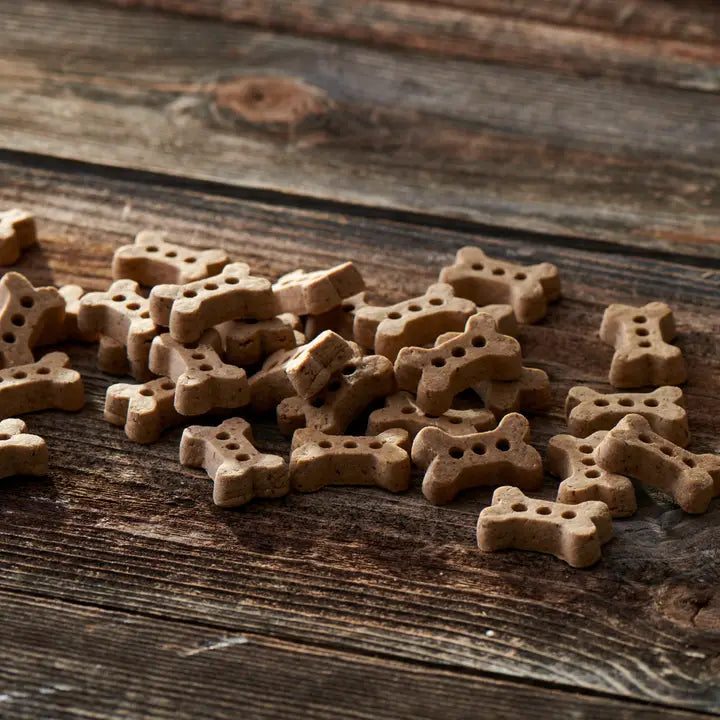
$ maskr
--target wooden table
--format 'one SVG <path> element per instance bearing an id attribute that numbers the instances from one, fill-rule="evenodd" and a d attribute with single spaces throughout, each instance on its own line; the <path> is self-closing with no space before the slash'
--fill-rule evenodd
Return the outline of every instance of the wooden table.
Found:
<path id="1" fill-rule="evenodd" d="M 569 386 L 586 383 L 605 389 L 612 350 L 596 337 L 603 309 L 610 302 L 668 301 L 676 313 L 690 376 L 686 392 L 695 450 L 720 452 L 720 10 L 702 0 L 514 0 L 269 0 L 118 0 L 111 2 L 0 0 L 0 207 L 21 206 L 36 213 L 42 242 L 16 266 L 36 284 L 78 282 L 89 290 L 108 287 L 112 251 L 142 228 L 168 229 L 182 244 L 221 247 L 271 278 L 296 267 L 319 268 L 352 258 L 362 270 L 375 302 L 396 301 L 422 292 L 461 245 L 476 244 L 497 257 L 558 264 L 565 295 L 542 322 L 521 331 L 526 362 L 549 371 L 553 384 L 553 407 L 531 421 L 537 448 L 565 427 L 563 402 Z M 105 388 L 115 380 L 96 370 L 93 345 L 67 348 L 86 383 L 88 404 L 80 414 L 40 413 L 26 418 L 51 446 L 52 468 L 48 479 L 4 481 L 0 511 L 2 646 L 0 713 L 2 718 L 418 718 L 537 717 L 688 718 L 720 713 L 720 503 L 703 516 L 689 517 L 658 493 L 638 487 L 638 515 L 615 523 L 615 536 L 597 567 L 579 572 L 546 555 L 512 552 L 483 555 L 474 546 L 474 524 L 490 492 L 468 492 L 445 508 L 425 503 L 417 484 L 400 496 L 368 488 L 334 488 L 225 511 L 212 506 L 210 480 L 178 465 L 179 428 L 151 447 L 136 446 L 101 418 Z M 288 445 L 267 418 L 254 425 L 261 449 L 288 455 Z M 542 496 L 552 498 L 558 482 L 548 478 Z"/>

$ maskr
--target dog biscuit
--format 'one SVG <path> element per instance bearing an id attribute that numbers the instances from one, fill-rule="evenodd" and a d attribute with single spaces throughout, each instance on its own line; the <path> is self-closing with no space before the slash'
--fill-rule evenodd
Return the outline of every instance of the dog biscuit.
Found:
<path id="1" fill-rule="evenodd" d="M 241 506 L 254 498 L 277 498 L 285 495 L 289 490 L 288 468 L 284 459 L 279 456 L 261 453 L 254 447 L 251 425 L 241 418 L 230 418 L 216 427 L 192 426 L 184 430 L 180 446 L 180 462 L 186 466 L 203 468 L 213 480 L 213 499 L 216 505 L 223 507 Z"/>
<path id="2" fill-rule="evenodd" d="M 153 287 L 150 296 L 150 313 L 155 323 L 169 328 L 170 335 L 179 342 L 188 343 L 197 341 L 204 331 L 211 327 L 231 320 L 244 319 L 266 320 L 276 316 L 276 303 L 269 280 L 251 275 L 249 266 L 244 263 L 234 263 L 225 266 L 219 274 L 206 279 L 184 284 L 164 284 Z"/>
<path id="3" fill-rule="evenodd" d="M 637 508 L 635 492 L 631 481 L 622 475 L 611 473 L 598 466 L 594 455 L 597 447 L 606 435 L 608 431 L 597 431 L 585 438 L 580 438 L 569 435 L 557 435 L 549 440 L 545 463 L 546 470 L 561 480 L 558 490 L 557 501 L 568 504 L 576 504 L 590 500 L 599 500 L 607 505 L 613 517 L 626 517 L 634 514 Z"/>
<path id="4" fill-rule="evenodd" d="M 648 485 L 660 488 L 670 494 L 678 505 L 688 513 L 705 513 L 713 497 L 720 494 L 720 456 L 709 454 L 693 454 L 655 433 L 646 419 L 639 414 L 628 414 L 605 437 L 595 451 L 595 458 L 598 465 L 609 472 L 631 476 Z"/>
<path id="5" fill-rule="evenodd" d="M 523 367 L 519 379 L 514 381 L 502 381 L 488 380 L 477 384 L 472 387 L 482 399 L 485 405 L 495 416 L 498 420 L 510 412 L 535 412 L 545 409 L 550 406 L 552 400 L 550 383 L 547 375 L 543 370 Z"/>
<path id="6" fill-rule="evenodd" d="M 293 436 L 290 464 L 290 479 L 293 490 L 300 492 L 314 492 L 328 485 L 374 485 L 393 492 L 405 491 L 409 486 L 411 463 L 407 452 L 408 433 L 401 429 L 391 429 L 375 436 L 346 436 L 328 435 L 318 430 L 298 429 Z"/>
<path id="7" fill-rule="evenodd" d="M 305 320 L 304 332 L 309 341 L 325 330 L 332 330 L 348 341 L 354 339 L 353 327 L 355 314 L 359 309 L 368 305 L 366 292 L 362 291 L 343 300 L 341 305 L 326 312 L 316 315 L 308 315 Z"/>
<path id="8" fill-rule="evenodd" d="M 289 312 L 300 316 L 322 314 L 340 306 L 345 299 L 355 295 L 365 289 L 365 284 L 360 273 L 352 262 L 346 262 L 329 269 L 309 272 L 299 269 L 283 276 L 272 286 L 281 312 Z"/>
<path id="9" fill-rule="evenodd" d="M 298 317 L 288 312 L 267 320 L 232 320 L 221 324 L 216 327 L 223 340 L 224 356 L 226 361 L 240 367 L 255 365 L 275 352 L 295 348 L 300 338 L 304 344 L 304 338 L 300 332 L 301 323 Z"/>
<path id="10" fill-rule="evenodd" d="M 184 284 L 203 279 L 218 274 L 229 261 L 225 252 L 219 249 L 203 250 L 203 251 L 186 248 L 167 241 L 168 233 L 146 230 L 138 233 L 132 245 L 125 245 L 115 251 L 112 264 L 112 275 L 114 280 L 128 278 L 148 287 L 160 284 Z"/>
<path id="11" fill-rule="evenodd" d="M 489 258 L 479 247 L 464 247 L 458 251 L 454 264 L 442 269 L 439 279 L 453 286 L 457 295 L 471 300 L 479 306 L 498 303 L 511 305 L 518 321 L 522 323 L 532 323 L 541 319 L 546 315 L 548 303 L 560 297 L 561 289 L 557 268 L 549 263 L 525 266 L 511 262 Z"/>
<path id="12" fill-rule="evenodd" d="M 566 401 L 566 410 L 569 433 L 578 437 L 585 437 L 599 430 L 610 430 L 626 415 L 632 413 L 642 415 L 650 424 L 653 431 L 680 446 L 687 447 L 690 441 L 687 413 L 684 407 L 683 393 L 680 388 L 672 386 L 661 387 L 649 393 L 626 393 L 604 394 L 587 387 L 579 386 L 570 389 Z"/>
<path id="13" fill-rule="evenodd" d="M 416 393 L 418 406 L 425 412 L 434 415 L 439 415 L 450 409 L 454 396 L 483 379 L 504 380 L 515 380 L 521 375 L 522 361 L 519 343 L 513 338 L 497 333 L 493 317 L 479 313 L 468 318 L 464 332 L 432 348 L 406 347 L 401 350 L 395 362 L 395 372 L 399 388 Z"/>
<path id="14" fill-rule="evenodd" d="M 0 265 L 12 265 L 17 262 L 23 250 L 35 244 L 37 240 L 35 220 L 31 213 L 18 209 L 12 209 L 0 212 Z"/>
<path id="15" fill-rule="evenodd" d="M 600 559 L 602 545 L 612 538 L 612 520 L 607 505 L 598 501 L 589 501 L 574 505 L 545 501 L 526 497 L 521 490 L 515 487 L 504 486 L 496 489 L 493 495 L 492 505 L 483 509 L 479 515 L 477 527 L 477 544 L 483 552 L 492 552 L 503 549 L 515 549 L 547 553 L 563 560 L 573 567 L 582 568 L 592 565 Z"/>
<path id="16" fill-rule="evenodd" d="M 149 370 L 148 365 L 149 357 L 141 361 L 129 360 L 125 346 L 109 337 L 100 335 L 97 357 L 98 368 L 109 375 L 122 376 L 127 375 L 131 376 L 139 382 L 145 382 L 153 378 L 153 374 Z"/>
<path id="17" fill-rule="evenodd" d="M 0 421 L 0 478 L 5 478 L 20 475 L 42 476 L 48 473 L 48 451 L 44 439 L 36 435 L 27 433 L 27 425 L 21 420 L 12 418 Z"/>
<path id="18" fill-rule="evenodd" d="M 609 376 L 610 383 L 617 388 L 635 388 L 645 386 L 669 386 L 683 384 L 687 378 L 685 362 L 680 348 L 670 344 L 676 334 L 674 318 L 671 308 L 663 302 L 653 302 L 641 307 L 636 307 L 618 304 L 611 305 L 605 310 L 600 331 L 600 338 L 615 349 Z"/>

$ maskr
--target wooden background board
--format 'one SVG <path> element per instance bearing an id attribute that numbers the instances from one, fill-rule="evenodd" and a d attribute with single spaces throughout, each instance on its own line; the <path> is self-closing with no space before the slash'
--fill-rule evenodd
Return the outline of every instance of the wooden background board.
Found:
<path id="1" fill-rule="evenodd" d="M 108 287 L 112 252 L 142 228 L 167 228 L 179 242 L 197 247 L 220 246 L 272 279 L 295 267 L 320 268 L 351 258 L 359 265 L 377 303 L 421 293 L 462 245 L 479 244 L 491 254 L 528 263 L 547 259 L 560 267 L 566 297 L 520 336 L 527 363 L 549 371 L 554 405 L 532 421 L 534 443 L 542 453 L 550 436 L 564 430 L 563 398 L 575 383 L 605 389 L 612 350 L 596 338 L 605 305 L 663 299 L 674 307 L 690 375 L 686 390 L 694 450 L 720 452 L 720 233 L 718 221 L 718 13 L 704 2 L 569 0 L 374 0 L 367 2 L 202 0 L 0 1 L 0 208 L 18 205 L 37 213 L 41 242 L 16 266 L 36 284 L 78 282 L 89 290 Z M 491 492 L 470 491 L 442 509 L 424 502 L 416 474 L 410 492 L 394 495 L 370 488 L 333 488 L 223 511 L 213 506 L 207 476 L 178 466 L 179 427 L 150 448 L 137 446 L 101 418 L 105 389 L 116 380 L 96 370 L 94 345 L 65 346 L 84 378 L 89 403 L 78 415 L 49 412 L 27 416 L 31 429 L 47 438 L 53 463 L 49 478 L 4 480 L 0 517 L 0 593 L 6 630 L 0 638 L 0 717 L 234 717 L 243 707 L 246 717 L 518 717 L 694 717 L 720 714 L 720 501 L 703 517 L 686 516 L 660 494 L 638 487 L 639 513 L 615 524 L 616 534 L 596 568 L 579 572 L 552 558 L 528 553 L 480 554 L 474 546 L 474 523 Z M 260 448 L 288 456 L 288 446 L 269 417 L 251 418 Z M 558 482 L 547 477 L 542 496 L 552 498 Z"/>

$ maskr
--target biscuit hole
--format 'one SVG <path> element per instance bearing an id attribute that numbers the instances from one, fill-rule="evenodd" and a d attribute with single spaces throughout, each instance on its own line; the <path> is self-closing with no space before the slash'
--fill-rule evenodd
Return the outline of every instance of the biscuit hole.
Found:
<path id="1" fill-rule="evenodd" d="M 600 472 L 597 470 L 590 470 L 585 472 L 585 477 L 591 479 L 596 479 L 600 477 Z"/>
<path id="2" fill-rule="evenodd" d="M 634 401 L 632 399 L 628 398 L 621 398 L 618 402 L 619 405 L 623 407 L 631 407 L 634 405 Z"/>
<path id="3" fill-rule="evenodd" d="M 166 390 L 171 390 L 175 387 L 174 383 L 168 381 L 161 384 L 161 389 Z"/>
<path id="4" fill-rule="evenodd" d="M 602 399 L 598 399 L 594 401 L 594 405 L 597 407 L 607 407 L 610 403 L 606 400 Z"/>
<path id="5" fill-rule="evenodd" d="M 41 367 L 37 369 L 36 373 L 39 375 L 46 375 L 50 374 L 50 369 L 45 367 Z"/>
<path id="6" fill-rule="evenodd" d="M 148 246 L 144 249 L 149 253 L 153 253 L 158 252 L 158 247 L 154 246 Z"/>
<path id="7" fill-rule="evenodd" d="M 457 358 L 463 357 L 467 354 L 466 353 L 465 349 L 461 347 L 457 347 L 452 350 L 452 355 Z"/>
<path id="8" fill-rule="evenodd" d="M 588 466 L 593 466 L 596 464 L 593 458 L 585 458 L 581 461 L 583 465 Z"/>
<path id="9" fill-rule="evenodd" d="M 406 406 L 402 408 L 401 413 L 407 415 L 412 414 L 416 411 L 413 407 L 409 406 Z"/>
<path id="10" fill-rule="evenodd" d="M 491 271 L 493 275 L 500 276 L 505 274 L 505 270 L 502 268 L 495 268 Z"/>
<path id="11" fill-rule="evenodd" d="M 536 513 L 540 515 L 549 515 L 551 512 L 550 508 L 546 506 L 540 506 L 536 508 Z"/>
<path id="12" fill-rule="evenodd" d="M 398 311 L 394 311 L 389 313 L 388 314 L 388 319 L 394 320 L 399 319 L 402 317 L 401 313 L 397 312 Z"/>
<path id="13" fill-rule="evenodd" d="M 511 506 L 511 509 L 515 512 L 522 512 L 527 511 L 527 507 L 525 504 L 521 503 L 516 503 Z"/>
<path id="14" fill-rule="evenodd" d="M 195 291 L 191 290 L 185 290 L 182 295 L 186 298 L 192 298 L 196 297 L 197 293 Z"/>
<path id="15" fill-rule="evenodd" d="M 232 443 L 227 443 L 225 447 L 229 450 L 236 450 L 240 447 L 237 443 L 231 442 Z"/>
<path id="16" fill-rule="evenodd" d="M 320 397 L 316 397 L 318 398 L 313 399 L 311 403 L 312 406 L 316 408 L 321 408 L 324 404 L 325 403 L 324 398 Z"/>
<path id="17" fill-rule="evenodd" d="M 369 448 L 374 449 L 379 449 L 381 448 L 383 443 L 379 441 L 374 441 L 369 444 Z"/>
<path id="18" fill-rule="evenodd" d="M 506 452 L 510 450 L 510 444 L 508 440 L 503 438 L 497 441 L 496 446 L 497 449 L 503 452 Z"/>
<path id="19" fill-rule="evenodd" d="M 579 451 L 582 453 L 588 454 L 593 452 L 593 450 L 592 446 L 588 445 L 583 445 L 579 447 Z"/>
<path id="20" fill-rule="evenodd" d="M 34 300 L 32 297 L 28 296 L 23 296 L 20 301 L 21 306 L 25 308 L 32 308 L 34 305 Z"/>
<path id="21" fill-rule="evenodd" d="M 649 331 L 645 328 L 637 328 L 635 332 L 636 332 L 636 335 L 643 337 L 645 337 L 649 335 Z"/>
<path id="22" fill-rule="evenodd" d="M 224 282 L 227 284 L 231 285 L 238 284 L 239 281 L 238 278 L 230 276 L 230 277 L 225 278 Z"/>
<path id="23" fill-rule="evenodd" d="M 347 364 L 342 370 L 342 374 L 348 376 L 353 374 L 356 370 L 356 366 L 352 364 Z"/>
<path id="24" fill-rule="evenodd" d="M 15 379 L 24 379 L 27 377 L 27 373 L 23 371 L 18 371 L 14 373 L 13 373 L 12 377 Z"/>
<path id="25" fill-rule="evenodd" d="M 486 446 L 481 443 L 476 443 L 472 448 L 473 452 L 478 455 L 484 455 L 486 452 Z"/>
<path id="26" fill-rule="evenodd" d="M 690 468 L 694 468 L 696 465 L 695 461 L 690 458 L 683 458 L 683 462 L 686 466 Z"/>
<path id="27" fill-rule="evenodd" d="M 125 295 L 119 294 L 112 297 L 112 301 L 117 302 L 123 302 L 127 299 Z"/>
<path id="28" fill-rule="evenodd" d="M 332 443 L 327 440 L 323 440 L 318 443 L 319 448 L 327 449 L 332 447 Z"/>
<path id="29" fill-rule="evenodd" d="M 473 265 L 472 263 L 472 269 L 475 271 L 481 271 L 485 268 L 484 267 L 482 264 L 478 263 L 474 263 Z"/>
<path id="30" fill-rule="evenodd" d="M 422 310 L 421 306 L 420 306 L 416 304 L 411 304 L 413 305 L 408 306 L 408 310 L 412 312 L 418 312 Z"/>
<path id="31" fill-rule="evenodd" d="M 127 309 L 131 311 L 135 311 L 140 309 L 140 305 L 137 303 L 128 303 L 126 306 Z"/>
<path id="32" fill-rule="evenodd" d="M 192 256 L 185 258 L 184 261 L 186 263 L 191 264 L 196 262 L 196 258 Z"/>
<path id="33" fill-rule="evenodd" d="M 633 322 L 640 324 L 647 322 L 647 318 L 646 317 L 642 315 L 638 315 L 633 318 Z"/>
<path id="34" fill-rule="evenodd" d="M 170 250 L 165 253 L 165 257 L 169 258 L 173 258 L 177 256 L 177 252 L 176 251 Z"/>
<path id="35" fill-rule="evenodd" d="M 649 341 L 645 340 L 646 341 L 642 341 L 639 343 L 639 347 L 646 348 L 647 348 L 651 347 L 651 343 Z"/>
<path id="36" fill-rule="evenodd" d="M 21 327 L 25 324 L 25 319 L 23 315 L 18 314 L 14 315 L 13 315 L 11 319 L 11 323 L 16 326 Z"/>
<path id="37" fill-rule="evenodd" d="M 194 353 L 191 355 L 192 359 L 199 360 L 201 360 L 205 358 L 205 355 L 202 353 Z"/>
<path id="38" fill-rule="evenodd" d="M 673 457 L 673 452 L 671 448 L 667 446 L 664 446 L 660 448 L 660 449 L 663 454 L 669 457 Z"/>
<path id="39" fill-rule="evenodd" d="M 434 358 L 432 361 L 432 365 L 435 367 L 440 368 L 444 367 L 446 365 L 446 361 L 442 358 Z"/>
<path id="40" fill-rule="evenodd" d="M 331 380 L 327 387 L 328 392 L 335 392 L 340 389 L 341 385 L 341 382 L 337 379 Z"/>
<path id="41" fill-rule="evenodd" d="M 347 303 L 348 304 L 344 304 L 341 306 L 341 310 L 346 313 L 351 312 L 355 310 L 355 308 L 353 304 Z"/>
<path id="42" fill-rule="evenodd" d="M 455 459 L 459 459 L 463 457 L 464 453 L 464 450 L 458 447 L 451 447 L 448 452 L 451 457 Z"/>
<path id="43" fill-rule="evenodd" d="M 213 369 L 211 364 L 205 363 L 204 363 L 199 366 L 199 370 L 205 372 L 207 372 Z"/>
<path id="44" fill-rule="evenodd" d="M 487 342 L 485 337 L 483 336 L 477 336 L 472 339 L 472 345 L 477 348 L 480 348 L 485 347 L 486 343 Z"/>
<path id="45" fill-rule="evenodd" d="M 457 417 L 449 417 L 448 419 L 449 423 L 455 425 L 460 424 L 462 423 L 462 419 Z"/>
<path id="46" fill-rule="evenodd" d="M 143 312 L 139 314 L 139 317 L 143 319 L 148 319 L 150 318 L 150 314 L 149 311 L 143 311 Z"/>
<path id="47" fill-rule="evenodd" d="M 249 455 L 245 453 L 238 453 L 235 457 L 236 461 L 243 462 L 244 462 L 250 459 Z"/>
<path id="48" fill-rule="evenodd" d="M 221 440 L 226 440 L 230 437 L 228 433 L 223 431 L 216 434 L 216 439 Z"/>
<path id="49" fill-rule="evenodd" d="M 644 404 L 645 406 L 653 408 L 658 407 L 659 404 L 657 400 L 650 398 L 652 399 L 646 399 L 644 400 Z"/>
<path id="50" fill-rule="evenodd" d="M 6 343 L 11 344 L 15 342 L 15 335 L 12 333 L 4 333 L 2 337 L 2 340 Z"/>
<path id="51" fill-rule="evenodd" d="M 206 283 L 203 288 L 209 291 L 213 291 L 218 289 L 218 285 L 214 283 Z"/>
<path id="52" fill-rule="evenodd" d="M 144 388 L 139 391 L 140 396 L 149 397 L 153 396 L 154 392 L 150 389 L 148 388 Z"/>
<path id="53" fill-rule="evenodd" d="M 429 300 L 429 304 L 435 306 L 439 306 L 443 304 L 444 303 L 443 299 L 439 298 L 432 298 Z"/>
<path id="54" fill-rule="evenodd" d="M 637 437 L 641 442 L 650 444 L 652 441 L 651 437 L 646 434 L 641 434 Z"/>
<path id="55" fill-rule="evenodd" d="M 573 519 L 576 517 L 576 513 L 573 511 L 567 510 L 561 513 L 561 517 L 564 519 Z"/>
<path id="56" fill-rule="evenodd" d="M 354 449 L 358 447 L 357 443 L 355 441 L 349 440 L 344 442 L 343 443 L 343 447 L 347 448 L 348 449 Z"/>
<path id="57" fill-rule="evenodd" d="M 0 441 L 5 441 L 10 439 L 11 437 L 10 435 L 6 434 L 2 433 L 4 434 L 0 434 Z"/>
<path id="58" fill-rule="evenodd" d="M 514 275 L 514 279 L 517 280 L 521 281 L 527 279 L 527 275 L 525 273 L 519 272 Z"/>

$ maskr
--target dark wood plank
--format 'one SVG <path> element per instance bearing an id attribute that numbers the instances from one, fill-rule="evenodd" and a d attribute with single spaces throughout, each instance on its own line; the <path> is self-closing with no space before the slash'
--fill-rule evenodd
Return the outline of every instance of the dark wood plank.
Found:
<path id="1" fill-rule="evenodd" d="M 108 3 L 125 7 L 149 7 L 196 17 L 211 18 L 301 34 L 345 39 L 382 46 L 398 47 L 505 64 L 549 68 L 578 75 L 620 78 L 629 81 L 663 84 L 713 92 L 720 90 L 720 55 L 717 50 L 720 31 L 718 15 L 707 2 L 681 3 L 652 0 L 621 4 L 611 0 L 590 3 L 553 0 L 549 2 L 481 0 L 372 0 L 360 3 L 349 0 L 278 0 L 253 4 L 242 0 L 104 0 Z"/>
<path id="2" fill-rule="evenodd" d="M 683 252 L 720 257 L 719 115 L 717 95 L 576 78 L 550 72 L 368 49 L 335 42 L 264 33 L 223 23 L 69 1 L 21 3 L 0 1 L 9 32 L 0 50 L 0 99 L 1 147 L 225 182 L 238 186 L 487 224 L 578 238 L 592 238 L 667 249 L 678 243 Z"/>
<path id="3" fill-rule="evenodd" d="M 18 720 L 40 718 L 131 718 L 181 720 L 188 718 L 273 718 L 306 717 L 334 719 L 341 717 L 396 720 L 426 718 L 477 718 L 480 707 L 484 718 L 546 718 L 549 706 L 556 717 L 615 718 L 622 720 L 687 720 L 712 716 L 668 710 L 631 703 L 462 674 L 425 666 L 274 640 L 252 634 L 226 633 L 215 629 L 2 592 L 0 598 L 3 608 L 4 631 L 0 639 L 3 656 L 13 660 L 0 666 L 0 714 Z"/>
<path id="4" fill-rule="evenodd" d="M 120 430 L 102 421 L 103 395 L 111 379 L 94 369 L 94 348 L 77 346 L 70 349 L 85 378 L 90 402 L 81 414 L 40 413 L 29 417 L 31 429 L 47 437 L 54 464 L 49 479 L 6 481 L 0 511 L 0 587 L 211 625 L 218 628 L 438 665 L 710 711 L 719 709 L 718 568 L 712 557 L 720 537 L 720 502 L 705 516 L 689 517 L 655 494 L 639 490 L 640 512 L 633 518 L 616 524 L 616 535 L 599 566 L 582 573 L 548 557 L 526 553 L 479 554 L 474 545 L 474 523 L 490 492 L 471 492 L 443 509 L 427 505 L 418 488 L 397 496 L 372 489 L 340 488 L 225 511 L 212 506 L 208 478 L 177 465 L 178 428 L 149 450 L 129 443 Z M 94 289 L 107 286 L 112 250 L 142 227 L 163 227 L 193 246 L 223 245 L 231 255 L 274 277 L 294 267 L 315 268 L 352 257 L 360 266 L 377 300 L 395 300 L 422 291 L 459 246 L 475 241 L 497 256 L 557 262 L 563 276 L 566 296 L 540 325 L 525 329 L 521 337 L 528 362 L 550 370 L 556 399 L 549 412 L 533 420 L 535 444 L 542 450 L 549 436 L 564 429 L 561 406 L 568 386 L 585 381 L 602 388 L 612 352 L 595 337 L 605 303 L 663 298 L 675 307 L 691 376 L 686 390 L 697 450 L 714 450 L 720 430 L 720 358 L 717 328 L 720 274 L 704 261 L 700 266 L 636 256 L 617 246 L 612 253 L 499 239 L 317 211 L 286 208 L 186 190 L 5 164 L 1 167 L 0 204 L 26 206 L 39 214 L 42 242 L 20 265 L 34 281 L 78 282 Z M 252 419 L 262 448 L 287 455 L 288 446 L 269 419 Z M 557 483 L 548 479 L 543 495 L 551 498 Z"/>

